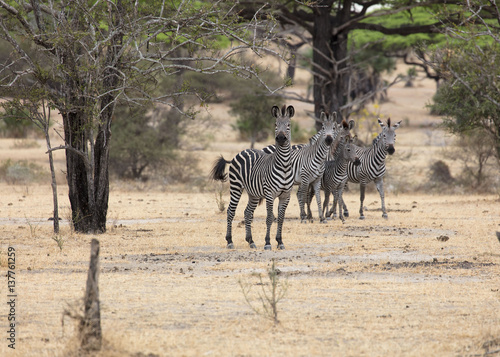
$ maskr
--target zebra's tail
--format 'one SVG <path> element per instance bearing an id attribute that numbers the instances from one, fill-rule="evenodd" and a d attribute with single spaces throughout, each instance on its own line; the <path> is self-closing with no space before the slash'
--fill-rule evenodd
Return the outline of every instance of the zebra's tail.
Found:
<path id="1" fill-rule="evenodd" d="M 223 182 L 227 181 L 227 173 L 225 173 L 225 170 L 226 164 L 230 162 L 225 160 L 222 155 L 215 161 L 214 166 L 210 173 L 210 177 L 214 180 Z"/>

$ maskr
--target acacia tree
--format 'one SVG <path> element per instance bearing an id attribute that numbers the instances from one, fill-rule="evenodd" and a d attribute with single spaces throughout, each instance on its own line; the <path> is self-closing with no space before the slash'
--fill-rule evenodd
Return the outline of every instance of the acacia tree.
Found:
<path id="1" fill-rule="evenodd" d="M 274 21 L 261 22 L 256 15 L 249 21 L 242 21 L 232 4 L 222 1 L 189 1 L 176 2 L 156 0 L 148 1 L 100 0 L 8 1 L 0 0 L 0 35 L 12 48 L 10 60 L 0 64 L 0 96 L 7 100 L 12 97 L 27 98 L 32 96 L 19 89 L 31 84 L 34 90 L 43 91 L 49 105 L 61 113 L 64 129 L 64 145 L 50 150 L 63 149 L 66 154 L 67 179 L 74 229 L 79 232 L 105 232 L 109 193 L 109 147 L 114 109 L 118 101 L 126 101 L 133 105 L 154 102 L 160 102 L 176 108 L 185 115 L 194 117 L 195 113 L 183 105 L 182 96 L 190 93 L 203 104 L 204 94 L 192 90 L 187 83 L 180 83 L 158 96 L 154 96 L 158 76 L 177 75 L 185 70 L 208 74 L 226 72 L 247 78 L 254 77 L 259 79 L 262 68 L 245 60 L 244 51 L 261 56 L 270 52 L 267 45 L 274 37 Z M 261 82 L 269 91 L 276 91 L 266 86 Z"/>
<path id="2" fill-rule="evenodd" d="M 322 110 L 340 113 L 337 117 L 340 121 L 346 117 L 354 110 L 356 106 L 373 96 L 373 91 L 356 98 L 351 98 L 350 93 L 365 93 L 365 91 L 357 91 L 355 80 L 357 69 L 354 62 L 354 53 L 348 44 L 353 31 L 360 30 L 374 31 L 388 36 L 393 35 L 407 36 L 412 34 L 425 33 L 439 33 L 439 29 L 444 24 L 437 20 L 420 23 L 412 22 L 411 11 L 416 8 L 442 4 L 449 4 L 457 1 L 434 0 L 413 2 L 402 0 L 388 2 L 384 0 L 365 1 L 361 0 L 323 0 L 307 2 L 285 0 L 272 3 L 273 9 L 284 33 L 294 35 L 284 40 L 297 56 L 301 54 L 296 50 L 303 45 L 310 45 L 313 51 L 312 60 L 309 69 L 313 76 L 313 100 L 287 93 L 295 99 L 314 104 L 314 113 L 318 118 Z M 384 22 L 374 20 L 403 12 L 409 13 L 408 22 L 394 27 L 387 26 Z M 260 1 L 250 1 L 245 3 L 249 15 L 254 13 L 250 9 L 254 8 Z"/>
<path id="3" fill-rule="evenodd" d="M 446 44 L 437 48 L 429 49 L 432 54 L 427 62 L 443 80 L 434 98 L 434 103 L 430 106 L 435 112 L 445 116 L 443 124 L 450 132 L 462 135 L 479 131 L 494 143 L 496 158 L 500 160 L 500 88 L 497 83 L 500 73 L 500 12 L 495 1 L 470 0 L 462 8 L 456 9 L 454 14 L 459 20 L 456 26 L 446 26 L 444 33 L 448 39 Z M 449 17 L 449 13 L 442 13 L 441 16 Z"/>

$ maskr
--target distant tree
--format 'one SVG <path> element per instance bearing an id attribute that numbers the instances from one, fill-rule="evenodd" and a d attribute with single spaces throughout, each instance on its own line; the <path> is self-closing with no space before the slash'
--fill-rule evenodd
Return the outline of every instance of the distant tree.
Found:
<path id="1" fill-rule="evenodd" d="M 25 119 L 29 117 L 28 111 L 24 108 L 20 108 L 16 106 L 6 106 L 0 114 L 0 131 L 4 137 L 17 138 L 26 138 L 30 133 L 34 132 L 35 126 L 32 121 Z"/>
<path id="2" fill-rule="evenodd" d="M 314 105 L 314 114 L 319 118 L 321 111 L 338 112 L 338 120 L 344 119 L 361 103 L 371 98 L 373 91 L 367 94 L 362 90 L 356 91 L 354 80 L 360 69 L 353 60 L 357 50 L 370 47 L 366 44 L 349 48 L 349 44 L 355 31 L 364 31 L 364 33 L 379 33 L 385 36 L 398 36 L 402 38 L 415 34 L 438 34 L 443 23 L 428 16 L 424 22 L 414 22 L 412 16 L 414 9 L 453 3 L 462 3 L 458 1 L 438 0 L 426 2 L 399 0 L 388 2 L 384 0 L 365 1 L 349 0 L 325 0 L 304 2 L 298 1 L 281 0 L 272 2 L 272 10 L 287 36 L 282 39 L 288 46 L 294 49 L 293 53 L 300 55 L 299 47 L 306 44 L 311 46 L 313 52 L 311 64 L 308 69 L 313 74 L 313 100 L 299 97 L 294 93 L 287 93 L 287 97 L 305 101 Z M 250 10 L 261 6 L 261 2 L 252 1 L 244 3 L 248 12 L 241 15 L 248 18 L 256 12 Z M 408 14 L 406 22 L 393 23 L 390 19 L 399 14 Z M 363 94 L 352 100 L 352 92 Z M 376 41 L 371 48 L 375 48 L 380 41 Z M 365 82 L 360 80 L 359 85 L 365 86 Z M 294 73 L 290 69 L 287 73 Z"/>
<path id="3" fill-rule="evenodd" d="M 183 98 L 187 93 L 204 105 L 209 94 L 192 89 L 179 74 L 191 71 L 210 75 L 223 72 L 243 77 L 261 79 L 260 74 L 265 68 L 245 60 L 245 52 L 262 56 L 271 53 L 283 59 L 282 53 L 270 50 L 269 41 L 274 39 L 276 24 L 267 17 L 264 22 L 257 15 L 244 22 L 230 1 L 195 1 L 169 2 L 157 0 L 141 1 L 108 0 L 92 2 L 82 0 L 68 1 L 56 0 L 47 2 L 36 0 L 0 1 L 0 38 L 9 44 L 9 61 L 0 62 L 0 96 L 3 100 L 31 97 L 23 88 L 29 87 L 34 91 L 43 91 L 49 106 L 57 109 L 62 116 L 65 144 L 51 150 L 64 149 L 66 154 L 66 165 L 73 226 L 77 232 L 97 233 L 105 231 L 109 196 L 109 155 L 113 116 L 116 105 L 122 101 L 137 105 L 154 102 L 161 102 L 192 118 L 196 113 L 184 104 Z M 158 94 L 159 76 L 176 76 L 172 86 Z M 272 92 L 278 90 L 268 87 L 262 79 L 261 84 Z"/>
<path id="4" fill-rule="evenodd" d="M 44 96 L 40 96 L 35 98 L 35 97 L 19 99 L 13 99 L 0 103 L 0 107 L 4 109 L 5 113 L 12 113 L 11 117 L 17 121 L 23 123 L 29 123 L 31 127 L 35 127 L 42 131 L 45 138 L 51 177 L 51 185 L 53 196 L 53 229 L 55 234 L 59 234 L 59 215 L 58 206 L 57 185 L 50 134 L 49 130 L 51 125 L 51 108 L 47 104 Z M 43 94 L 43 91 L 33 91 L 32 94 L 37 95 Z"/>
<path id="5" fill-rule="evenodd" d="M 482 1 L 476 0 L 468 2 L 454 14 L 461 20 L 457 26 L 447 26 L 445 33 L 448 39 L 445 45 L 432 49 L 430 58 L 427 62 L 443 80 L 430 106 L 433 112 L 446 116 L 442 125 L 452 133 L 469 135 L 472 131 L 479 131 L 490 138 L 484 142 L 493 142 L 496 158 L 500 159 L 500 89 L 498 85 L 498 79 L 500 75 L 500 12 L 494 1 Z"/>
<path id="6" fill-rule="evenodd" d="M 274 122 L 269 119 L 270 108 L 274 105 L 278 105 L 280 103 L 276 99 L 265 95 L 263 92 L 259 94 L 247 94 L 237 101 L 230 104 L 231 109 L 230 113 L 237 117 L 236 123 L 233 127 L 238 130 L 243 138 L 250 140 L 250 147 L 254 148 L 255 142 L 266 140 L 273 127 Z"/>
<path id="7" fill-rule="evenodd" d="M 152 108 L 142 107 L 132 107 L 121 105 L 115 109 L 115 122 L 113 133 L 113 141 L 111 142 L 110 161 L 110 169 L 117 174 L 119 178 L 138 179 L 145 179 L 145 171 L 157 168 L 164 164 L 172 154 L 172 146 L 164 139 L 170 134 L 178 130 L 178 126 L 173 126 L 166 131 L 160 130 L 159 125 L 153 117 L 153 112 Z"/>

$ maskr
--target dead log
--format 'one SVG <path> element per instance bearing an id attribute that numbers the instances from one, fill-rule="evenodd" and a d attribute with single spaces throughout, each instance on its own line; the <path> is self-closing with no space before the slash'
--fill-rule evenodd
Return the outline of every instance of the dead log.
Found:
<path id="1" fill-rule="evenodd" d="M 99 241 L 96 239 L 92 239 L 91 246 L 90 264 L 88 274 L 85 297 L 84 298 L 84 316 L 80 323 L 79 330 L 82 350 L 93 351 L 100 350 L 102 342 L 102 334 L 100 316 L 99 287 L 98 289 L 99 261 Z"/>

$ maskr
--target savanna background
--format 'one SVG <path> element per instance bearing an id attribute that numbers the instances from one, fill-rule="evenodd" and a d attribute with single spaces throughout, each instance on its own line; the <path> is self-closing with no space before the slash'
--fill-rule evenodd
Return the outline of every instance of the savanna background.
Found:
<path id="1" fill-rule="evenodd" d="M 202 356 L 479 356 L 500 354 L 500 243 L 496 232 L 500 230 L 500 179 L 494 141 L 482 132 L 473 129 L 465 135 L 443 124 L 450 119 L 442 107 L 433 106 L 438 84 L 420 67 L 395 58 L 379 76 L 384 88 L 348 116 L 357 123 L 354 131 L 361 145 L 369 145 L 380 130 L 376 119 L 400 121 L 394 155 L 387 158 L 387 172 L 384 182 L 389 219 L 381 218 L 380 198 L 372 182 L 364 202 L 366 219 L 358 220 L 359 188 L 352 184 L 343 196 L 351 214 L 343 225 L 339 220 L 301 224 L 295 188 L 285 218 L 283 237 L 286 250 L 264 251 L 265 205 L 258 206 L 252 226 L 257 249 L 251 250 L 244 240 L 243 212 L 247 196 L 242 196 L 233 225 L 235 250 L 225 249 L 226 209 L 229 199 L 228 183 L 216 183 L 207 178 L 214 161 L 221 154 L 227 159 L 252 145 L 257 148 L 273 143 L 271 105 L 294 105 L 292 143 L 304 143 L 317 131 L 313 118 L 316 104 L 294 97 L 312 98 L 313 73 L 305 66 L 298 66 L 284 96 L 271 96 L 256 83 L 225 76 L 207 79 L 202 76 L 189 77 L 189 83 L 216 94 L 197 108 L 194 121 L 163 105 L 141 107 L 117 106 L 112 121 L 109 200 L 105 233 L 94 234 L 75 231 L 68 190 L 65 151 L 53 150 L 61 231 L 53 233 L 53 197 L 45 136 L 28 121 L 3 117 L 0 142 L 0 264 L 3 277 L 8 272 L 7 253 L 10 246 L 16 251 L 16 349 L 7 348 L 8 307 L 0 308 L 0 326 L 3 332 L 0 354 L 10 356 Z M 100 351 L 82 352 L 78 334 L 89 261 L 91 239 L 100 240 L 100 270 L 99 281 L 103 342 Z M 64 145 L 64 119 L 59 111 L 51 109 L 49 134 L 52 147 Z M 266 69 L 268 83 L 284 79 L 288 67 L 276 58 L 256 61 Z M 0 284 L 1 297 L 7 302 L 7 277 Z M 258 107 L 267 108 L 261 116 L 244 116 Z M 194 103 L 187 99 L 184 110 Z M 301 50 L 306 58 L 310 49 Z"/>

